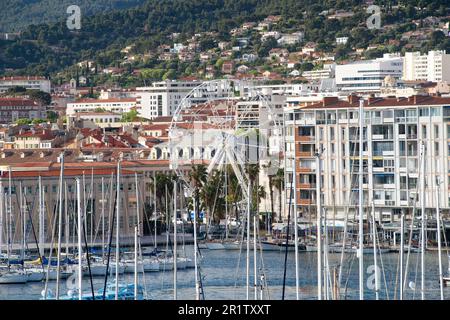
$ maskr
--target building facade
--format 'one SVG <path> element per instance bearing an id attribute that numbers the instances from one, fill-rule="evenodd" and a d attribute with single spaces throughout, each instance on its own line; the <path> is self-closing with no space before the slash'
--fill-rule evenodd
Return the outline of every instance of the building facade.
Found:
<path id="1" fill-rule="evenodd" d="M 409 81 L 421 81 L 438 82 L 445 81 L 450 82 L 450 54 L 448 54 L 444 51 L 430 51 L 425 55 L 421 55 L 420 52 L 405 52 L 404 62 L 403 79 Z"/>
<path id="2" fill-rule="evenodd" d="M 184 98 L 196 88 L 203 83 L 199 81 L 183 81 L 168 80 L 164 81 L 153 83 L 151 87 L 141 87 L 136 89 L 138 98 L 137 103 L 141 116 L 148 119 L 153 119 L 160 116 L 170 116 L 174 114 L 178 106 Z M 218 98 L 230 96 L 231 88 L 228 86 L 224 87 L 218 86 L 214 86 L 214 90 L 209 91 L 205 88 L 203 93 L 198 92 L 191 100 L 194 103 L 203 103 L 212 98 Z"/>
<path id="3" fill-rule="evenodd" d="M 74 116 L 79 113 L 84 113 L 104 111 L 109 112 L 116 113 L 120 114 L 125 113 L 137 108 L 136 101 L 138 101 L 134 98 L 128 98 L 126 99 L 107 99 L 103 100 L 87 99 L 83 99 L 72 103 L 68 103 L 66 112 L 67 116 Z"/>
<path id="4" fill-rule="evenodd" d="M 23 87 L 29 90 L 38 90 L 43 91 L 49 93 L 51 92 L 51 84 L 50 80 L 46 79 L 45 77 L 33 76 L 23 77 L 16 76 L 12 77 L 0 77 L 0 93 L 4 92 L 11 88 L 18 87 Z"/>
<path id="5" fill-rule="evenodd" d="M 414 96 L 407 98 L 370 98 L 364 101 L 363 154 L 364 175 L 363 180 L 363 196 L 366 213 L 374 207 L 377 220 L 381 222 L 392 222 L 398 219 L 401 213 L 410 214 L 415 206 L 420 209 L 422 202 L 420 194 L 424 194 L 424 206 L 431 217 L 437 205 L 447 214 L 450 208 L 449 176 L 450 106 L 450 98 L 441 98 L 425 96 Z M 296 177 L 297 207 L 301 216 L 316 215 L 317 196 L 317 181 L 321 181 L 321 203 L 330 218 L 343 219 L 346 213 L 356 211 L 358 206 L 359 138 L 359 97 L 351 96 L 346 100 L 341 100 L 336 97 L 324 98 L 321 102 L 298 108 L 288 108 L 286 115 L 288 157 L 295 158 Z M 425 152 L 425 173 L 426 187 L 422 187 L 421 152 L 423 144 Z M 286 167 L 289 174 L 288 182 L 292 181 L 293 165 Z M 286 183 L 286 189 L 291 188 L 291 183 Z"/>
<path id="6" fill-rule="evenodd" d="M 45 119 L 47 116 L 45 107 L 40 105 L 34 101 L 28 99 L 16 98 L 0 98 L 0 123 L 5 124 L 9 124 L 13 123 L 19 119 L 26 119 L 30 120 L 37 119 Z"/>
<path id="7" fill-rule="evenodd" d="M 401 80 L 403 73 L 403 58 L 398 55 L 385 54 L 382 58 L 374 59 L 376 60 L 359 61 L 352 63 L 336 66 L 336 85 L 339 90 L 346 92 L 359 92 L 363 93 L 370 92 L 379 92 L 382 86 L 384 79 L 389 76 L 397 80 Z"/>

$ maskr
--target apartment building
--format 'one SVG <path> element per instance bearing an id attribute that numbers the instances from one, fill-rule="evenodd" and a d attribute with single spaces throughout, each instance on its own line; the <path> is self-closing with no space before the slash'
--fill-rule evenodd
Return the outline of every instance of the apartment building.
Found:
<path id="1" fill-rule="evenodd" d="M 149 87 L 143 87 L 137 88 L 137 103 L 141 116 L 148 119 L 153 119 L 162 116 L 169 116 L 173 115 L 181 101 L 196 88 L 203 83 L 199 81 L 187 81 L 165 80 L 167 81 L 155 82 Z M 227 97 L 231 94 L 231 86 L 225 82 L 221 85 L 206 87 L 202 90 L 197 92 L 190 101 L 193 103 L 203 103 L 211 99 Z"/>
<path id="2" fill-rule="evenodd" d="M 411 81 L 423 81 L 438 82 L 445 81 L 450 82 L 450 54 L 448 54 L 444 51 L 429 51 L 427 55 L 423 55 L 419 52 L 405 52 L 403 71 L 403 79 Z"/>
<path id="3" fill-rule="evenodd" d="M 13 123 L 19 119 L 27 119 L 31 120 L 36 119 L 44 119 L 47 117 L 46 112 L 46 107 L 40 105 L 34 101 L 28 99 L 18 98 L 0 98 L 0 123 L 5 124 L 9 124 Z"/>
<path id="4" fill-rule="evenodd" d="M 43 91 L 49 93 L 51 92 L 51 84 L 50 80 L 46 79 L 45 77 L 33 76 L 14 76 L 10 77 L 0 77 L 0 93 L 2 93 L 13 87 L 23 87 L 30 90 L 38 90 Z"/>
<path id="5" fill-rule="evenodd" d="M 102 100 L 90 99 L 83 99 L 76 101 L 72 103 L 68 103 L 66 112 L 67 116 L 73 116 L 78 113 L 97 112 L 100 110 L 103 111 L 121 114 L 124 113 L 129 112 L 134 109 L 137 109 L 137 98 L 128 98 L 126 99 L 106 99 Z"/>
<path id="6" fill-rule="evenodd" d="M 339 90 L 347 92 L 370 93 L 375 92 L 379 92 L 386 77 L 390 76 L 398 81 L 402 79 L 403 73 L 403 58 L 398 54 L 386 54 L 381 58 L 373 60 L 364 60 L 342 65 L 336 65 L 336 85 Z"/>
<path id="7" fill-rule="evenodd" d="M 428 214 L 432 216 L 437 205 L 447 214 L 450 209 L 449 175 L 450 107 L 450 98 L 423 96 L 414 96 L 407 98 L 370 98 L 364 101 L 363 154 L 364 174 L 363 178 L 364 202 L 366 213 L 374 206 L 376 219 L 381 222 L 392 222 L 398 220 L 400 213 L 411 214 L 413 207 L 420 208 L 422 199 L 417 195 L 424 193 L 425 205 Z M 285 116 L 287 131 L 287 156 L 290 160 L 286 170 L 292 183 L 293 160 L 295 157 L 297 205 L 300 216 L 315 215 L 317 200 L 317 181 L 321 181 L 321 203 L 330 218 L 343 219 L 347 211 L 351 218 L 358 206 L 359 138 L 359 97 L 353 95 L 344 100 L 334 97 L 325 98 L 320 102 L 301 107 L 288 107 Z M 423 191 L 420 183 L 423 173 L 420 169 L 422 143 L 425 151 L 425 172 L 426 186 Z M 290 190 L 292 184 L 286 182 L 286 190 Z"/>
<path id="8" fill-rule="evenodd" d="M 318 70 L 304 71 L 302 74 L 303 77 L 309 81 L 321 81 L 319 80 L 334 78 L 335 76 L 336 64 L 325 64 L 323 68 Z"/>

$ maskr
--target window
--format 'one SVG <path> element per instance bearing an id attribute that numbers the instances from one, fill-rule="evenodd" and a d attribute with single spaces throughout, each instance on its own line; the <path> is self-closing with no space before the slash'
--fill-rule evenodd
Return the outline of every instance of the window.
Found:
<path id="1" fill-rule="evenodd" d="M 427 137 L 427 127 L 428 126 L 424 125 L 422 127 L 422 139 L 426 139 Z"/>
<path id="2" fill-rule="evenodd" d="M 439 139 L 439 127 L 438 125 L 434 125 L 434 137 L 435 139 Z"/>

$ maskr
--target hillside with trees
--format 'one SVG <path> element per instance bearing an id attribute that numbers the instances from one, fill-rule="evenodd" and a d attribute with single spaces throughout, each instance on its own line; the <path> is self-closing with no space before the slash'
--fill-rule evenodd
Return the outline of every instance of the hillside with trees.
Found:
<path id="1" fill-rule="evenodd" d="M 367 29 L 366 21 L 370 15 L 366 10 L 365 1 L 346 0 L 147 0 L 143 5 L 126 10 L 108 12 L 83 18 L 81 30 L 71 31 L 67 29 L 65 21 L 28 27 L 23 32 L 20 38 L 14 41 L 0 41 L 0 74 L 32 74 L 50 76 L 63 80 L 81 74 L 88 76 L 91 84 L 106 83 L 112 78 L 96 72 L 107 67 L 123 67 L 124 56 L 123 47 L 132 46 L 130 54 L 143 55 L 164 44 L 171 46 L 174 42 L 171 37 L 174 33 L 179 34 L 176 42 L 183 42 L 197 33 L 208 32 L 213 35 L 201 37 L 200 51 L 214 50 L 218 42 L 226 41 L 235 44 L 239 39 L 230 35 L 230 31 L 249 21 L 260 21 L 270 15 L 278 15 L 282 20 L 270 31 L 290 32 L 301 31 L 305 34 L 302 43 L 287 47 L 290 53 L 299 50 L 305 43 L 314 42 L 320 51 L 334 55 L 338 62 L 348 59 L 351 52 L 358 48 L 376 47 L 365 53 L 366 58 L 378 57 L 385 52 L 404 51 L 409 39 L 401 36 L 408 32 L 420 30 L 423 19 L 432 16 L 447 17 L 450 13 L 446 0 L 375 1 L 382 9 L 382 29 Z M 113 80 L 125 86 L 141 85 L 146 81 L 191 75 L 206 67 L 197 58 L 190 62 L 173 59 L 162 61 L 150 55 L 147 59 L 126 64 L 124 75 Z M 263 66 L 271 49 L 278 46 L 277 41 L 269 40 L 263 41 L 257 33 L 249 30 L 245 35 L 249 40 L 248 47 L 241 53 L 256 53 L 260 57 L 249 66 Z M 419 50 L 441 49 L 450 51 L 450 38 L 437 30 L 419 44 Z M 85 59 L 94 61 L 97 69 L 92 76 L 89 71 L 74 66 Z M 330 18 L 330 14 L 339 11 L 352 12 L 351 18 Z M 347 45 L 336 45 L 335 38 L 344 36 L 349 38 Z M 298 69 L 302 71 L 315 67 L 306 61 L 299 63 Z M 220 58 L 209 61 L 218 69 L 224 62 Z M 134 68 L 141 71 L 140 76 L 132 75 Z M 239 54 L 233 53 L 232 59 Z"/>
<path id="2" fill-rule="evenodd" d="M 35 25 L 45 23 L 51 23 L 62 20 L 67 16 L 66 11 L 68 6 L 73 5 L 78 5 L 84 15 L 89 16 L 99 13 L 114 10 L 128 9 L 142 4 L 145 0 L 75 0 L 20 0 L 8 0 L 0 2 L 0 32 L 15 32 L 23 30 L 30 25 Z"/>

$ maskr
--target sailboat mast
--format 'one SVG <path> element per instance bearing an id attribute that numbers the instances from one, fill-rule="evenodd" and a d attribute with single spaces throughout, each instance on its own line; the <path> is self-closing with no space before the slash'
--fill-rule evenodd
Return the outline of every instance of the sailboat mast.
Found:
<path id="1" fill-rule="evenodd" d="M 66 254 L 67 256 L 69 255 L 69 251 L 70 233 L 70 223 L 68 209 L 68 191 L 67 182 L 65 182 L 65 189 L 64 187 L 65 193 L 65 235 L 66 241 L 65 239 L 66 250 Z"/>
<path id="2" fill-rule="evenodd" d="M 25 260 L 25 215 L 24 210 L 25 210 L 24 206 L 23 195 L 23 190 L 22 181 L 19 181 L 19 210 L 20 212 L 19 217 L 21 218 L 22 234 L 22 240 L 21 259 L 24 260 Z"/>
<path id="3" fill-rule="evenodd" d="M 363 172 L 363 133 L 364 117 L 363 110 L 364 100 L 360 100 L 359 111 L 359 296 L 360 300 L 364 300 L 364 284 L 363 286 L 364 278 L 363 248 L 364 233 L 363 226 Z"/>
<path id="4" fill-rule="evenodd" d="M 295 257 L 295 270 L 296 292 L 296 299 L 298 300 L 300 299 L 299 292 L 299 266 L 298 262 L 299 256 L 298 230 L 298 224 L 297 201 L 297 178 L 296 173 L 297 175 L 296 166 L 295 154 L 294 152 L 293 167 L 293 177 L 292 182 L 294 186 L 294 194 L 293 198 L 294 204 L 293 203 L 294 225 L 294 235 Z M 289 239 L 289 234 L 288 237 Z"/>
<path id="5" fill-rule="evenodd" d="M 4 207 L 4 198 L 3 181 L 1 177 L 0 180 L 0 256 L 2 256 L 3 246 L 3 225 Z"/>
<path id="6" fill-rule="evenodd" d="M 82 222 L 82 214 L 81 193 L 81 186 L 80 179 L 76 177 L 77 199 L 77 208 L 78 238 L 78 290 L 79 300 L 82 300 L 82 242 L 81 238 Z"/>
<path id="7" fill-rule="evenodd" d="M 58 238 L 57 261 L 57 277 L 56 282 L 57 280 L 56 289 L 56 300 L 59 300 L 60 270 L 61 243 L 62 241 L 62 225 L 63 203 L 63 187 L 64 165 L 64 152 L 62 152 L 60 156 L 61 168 L 60 172 L 59 187 L 59 201 L 58 224 Z"/>
<path id="8" fill-rule="evenodd" d="M 425 188 L 426 190 L 425 183 L 425 146 L 422 141 L 421 148 L 421 172 L 422 170 L 421 179 L 421 236 L 422 241 L 421 246 L 421 296 L 422 300 L 425 300 L 425 248 L 426 250 L 425 241 L 426 241 L 425 236 Z"/>
<path id="9" fill-rule="evenodd" d="M 44 201 L 43 196 L 42 179 L 40 175 L 39 177 L 39 228 L 39 239 L 40 257 L 44 256 L 44 244 L 45 238 L 44 240 L 45 235 L 44 216 Z"/>
<path id="10" fill-rule="evenodd" d="M 101 180 L 101 186 L 102 202 L 102 206 L 101 210 L 102 218 L 101 216 L 102 222 L 102 259 L 104 258 L 105 240 L 105 194 L 104 181 L 104 177 L 102 177 Z"/>
<path id="11" fill-rule="evenodd" d="M 91 175 L 90 202 L 90 242 L 93 243 L 93 239 L 94 237 L 93 235 L 95 222 L 94 221 L 94 176 L 93 169 L 92 167 Z"/>
<path id="12" fill-rule="evenodd" d="M 173 248 L 174 252 L 173 256 L 174 272 L 173 284 L 174 288 L 174 300 L 177 300 L 177 182 L 178 181 L 174 180 L 173 187 L 173 196 L 174 210 L 173 217 L 174 215 L 173 225 L 174 223 Z"/>
<path id="13" fill-rule="evenodd" d="M 248 189 L 247 196 L 248 194 L 247 213 L 247 217 L 246 221 L 247 225 L 247 233 L 246 254 L 246 299 L 249 300 L 249 292 L 250 286 L 249 281 L 250 273 L 249 275 L 250 267 L 250 220 L 251 200 L 251 192 L 250 181 L 248 181 Z"/>
<path id="14" fill-rule="evenodd" d="M 372 202 L 372 228 L 373 248 L 373 257 L 374 261 L 375 277 L 375 286 L 376 300 L 379 300 L 379 278 L 377 262 L 377 237 L 376 233 L 377 231 L 375 219 L 375 209 L 374 202 Z"/>
<path id="15" fill-rule="evenodd" d="M 316 211 L 317 219 L 317 232 L 316 236 L 317 256 L 317 282 L 318 296 L 318 300 L 322 300 L 322 239 L 322 217 L 321 194 L 321 170 L 322 172 L 321 165 L 321 151 L 320 149 L 316 155 L 316 205 L 317 213 Z"/>
<path id="16" fill-rule="evenodd" d="M 140 234 L 140 216 L 139 195 L 139 186 L 137 174 L 135 171 L 135 184 L 136 206 L 136 217 L 135 238 L 135 270 L 134 279 L 134 294 L 135 300 L 137 300 L 138 290 L 138 254 L 139 242 L 138 242 Z M 143 261 L 140 262 L 143 264 Z"/>
<path id="17" fill-rule="evenodd" d="M 13 217 L 12 210 L 12 171 L 10 166 L 9 169 L 9 178 L 8 199 L 8 236 L 7 234 L 8 240 L 8 248 L 7 252 L 8 264 L 8 268 L 10 265 L 10 256 L 12 252 L 12 241 L 11 237 L 12 233 L 12 215 Z"/>
<path id="18" fill-rule="evenodd" d="M 120 161 L 119 159 L 117 166 L 117 182 L 116 187 L 117 191 L 116 210 L 116 262 L 115 260 L 116 265 L 115 276 L 115 300 L 118 300 L 118 293 L 119 281 L 118 283 L 119 275 L 119 268 L 120 250 L 119 246 L 120 224 Z"/>
<path id="19" fill-rule="evenodd" d="M 137 300 L 138 290 L 138 226 L 136 225 L 134 229 L 134 243 L 135 247 L 134 254 L 134 300 Z"/>
<path id="20" fill-rule="evenodd" d="M 400 267 L 400 282 L 399 280 L 400 286 L 400 294 L 399 299 L 403 301 L 403 277 L 404 279 L 403 273 L 403 269 L 404 261 L 403 263 L 404 257 L 404 218 L 405 220 L 404 212 L 402 211 L 400 223 L 400 263 L 399 261 Z"/>
<path id="21" fill-rule="evenodd" d="M 156 250 L 157 248 L 157 211 L 156 207 L 157 203 L 156 196 L 156 186 L 157 188 L 156 179 L 156 171 L 154 171 L 153 174 L 153 178 L 154 188 L 153 192 L 154 210 L 154 244 Z"/>
<path id="22" fill-rule="evenodd" d="M 437 231 L 438 253 L 439 273 L 440 295 L 440 299 L 444 301 L 444 294 L 443 290 L 444 286 L 443 280 L 442 259 L 441 235 L 441 223 L 440 218 L 439 197 L 439 189 L 440 181 L 436 180 L 436 190 L 435 194 L 436 200 L 436 209 Z"/>
<path id="23" fill-rule="evenodd" d="M 226 220 L 225 227 L 225 235 L 226 233 L 225 239 L 228 240 L 229 235 L 228 222 L 229 224 L 228 207 L 228 168 L 226 162 L 227 160 L 225 156 L 225 216 Z"/>
<path id="24" fill-rule="evenodd" d="M 254 278 L 254 299 L 257 300 L 258 298 L 258 285 L 257 280 L 258 282 L 257 273 L 257 244 L 256 246 L 257 240 L 257 219 L 256 214 L 254 214 L 253 219 L 253 235 L 254 233 L 253 239 L 254 243 L 253 244 L 253 250 L 254 250 L 253 254 Z"/>
<path id="25" fill-rule="evenodd" d="M 197 301 L 200 300 L 200 292 L 198 274 L 198 263 L 197 256 L 198 252 L 197 237 L 197 215 L 198 213 L 195 193 L 193 197 L 194 211 L 193 225 L 194 243 L 194 263 L 195 279 L 196 299 Z"/>

